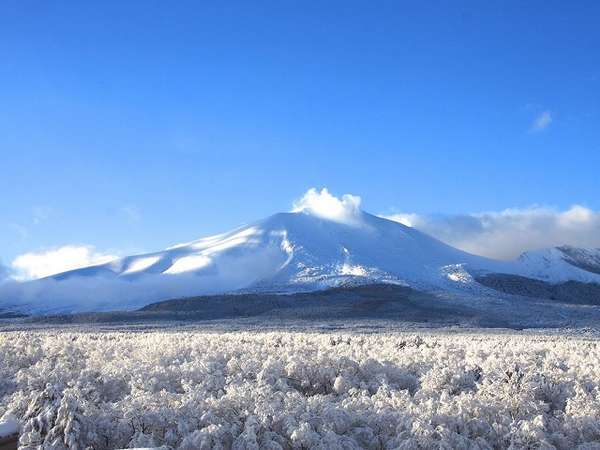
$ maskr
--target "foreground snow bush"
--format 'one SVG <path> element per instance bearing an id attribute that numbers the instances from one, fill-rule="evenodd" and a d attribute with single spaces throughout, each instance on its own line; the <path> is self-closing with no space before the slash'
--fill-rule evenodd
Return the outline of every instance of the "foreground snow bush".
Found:
<path id="1" fill-rule="evenodd" d="M 600 349 L 596 340 L 527 335 L 449 334 L 354 334 L 263 332 L 86 332 L 34 331 L 0 333 L 0 416 L 19 418 L 22 425 L 20 448 L 87 449 L 162 446 L 184 449 L 267 449 L 316 448 L 417 449 L 560 448 L 600 448 Z"/>

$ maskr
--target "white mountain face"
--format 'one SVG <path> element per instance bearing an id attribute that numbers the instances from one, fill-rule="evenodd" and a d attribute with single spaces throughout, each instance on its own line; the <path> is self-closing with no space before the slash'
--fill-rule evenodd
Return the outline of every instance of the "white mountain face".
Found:
<path id="1" fill-rule="evenodd" d="M 590 249 L 585 249 L 567 246 L 556 247 L 563 255 L 563 259 L 570 264 L 582 269 L 596 274 L 600 274 L 600 248 Z"/>
<path id="2" fill-rule="evenodd" d="M 600 278 L 600 250 L 596 249 L 582 249 L 564 246 L 527 252 L 521 255 L 517 261 L 519 272 L 522 275 L 555 283 L 572 280 L 584 282 L 599 282 Z"/>
<path id="3" fill-rule="evenodd" d="M 85 311 L 137 308 L 154 301 L 178 297 L 229 292 L 292 292 L 319 289 L 347 284 L 381 282 L 405 284 L 420 290 L 468 290 L 477 285 L 472 276 L 488 273 L 509 273 L 555 282 L 570 280 L 600 283 L 600 274 L 589 270 L 595 267 L 600 269 L 600 251 L 585 251 L 566 247 L 526 253 L 514 262 L 497 261 L 469 254 L 445 244 L 413 228 L 354 209 L 349 214 L 343 213 L 326 216 L 315 210 L 306 208 L 295 212 L 276 214 L 268 218 L 226 233 L 174 246 L 159 252 L 121 258 L 105 264 L 74 270 L 43 279 L 22 283 L 9 283 L 0 287 L 0 307 L 35 312 Z"/>

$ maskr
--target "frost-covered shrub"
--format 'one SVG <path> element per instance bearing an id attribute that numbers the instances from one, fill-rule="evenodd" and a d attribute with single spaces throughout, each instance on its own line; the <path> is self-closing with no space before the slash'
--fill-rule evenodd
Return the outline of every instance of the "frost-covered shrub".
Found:
<path id="1" fill-rule="evenodd" d="M 22 422 L 20 448 L 67 449 L 105 449 L 158 446 L 177 449 L 356 449 L 416 449 L 439 448 L 466 449 L 513 448 L 592 448 L 600 442 L 600 350 L 597 340 L 537 335 L 430 333 L 414 334 L 397 332 L 376 334 L 296 332 L 119 332 L 72 332 L 52 330 L 0 333 L 0 417 L 13 415 Z"/>

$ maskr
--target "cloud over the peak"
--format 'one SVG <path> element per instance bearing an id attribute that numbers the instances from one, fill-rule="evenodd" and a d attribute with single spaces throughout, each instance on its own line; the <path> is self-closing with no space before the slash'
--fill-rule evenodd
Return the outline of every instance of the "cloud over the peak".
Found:
<path id="1" fill-rule="evenodd" d="M 117 258 L 117 256 L 96 251 L 93 246 L 85 245 L 68 245 L 42 251 L 25 253 L 16 257 L 11 264 L 14 278 L 18 280 L 27 280 L 40 278 L 75 269 L 88 266 L 105 263 Z"/>
<path id="2" fill-rule="evenodd" d="M 476 254 L 493 258 L 506 259 L 514 258 L 525 251 L 563 245 L 570 245 L 580 247 L 600 247 L 600 212 L 579 205 L 575 205 L 568 209 L 561 211 L 552 208 L 534 207 L 523 209 L 508 209 L 503 211 L 458 215 L 440 215 L 394 214 L 385 217 L 418 229 L 460 249 Z"/>
<path id="3" fill-rule="evenodd" d="M 360 220 L 360 211 L 361 197 L 348 194 L 345 194 L 340 198 L 333 195 L 324 187 L 319 191 L 314 188 L 310 188 L 300 199 L 294 202 L 293 207 L 293 212 L 298 212 L 303 211 L 326 219 L 349 224 L 353 224 Z"/>

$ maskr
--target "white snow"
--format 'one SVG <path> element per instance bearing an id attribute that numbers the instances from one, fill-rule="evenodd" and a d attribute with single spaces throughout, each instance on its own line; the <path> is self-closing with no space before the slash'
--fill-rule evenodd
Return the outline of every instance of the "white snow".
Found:
<path id="1" fill-rule="evenodd" d="M 527 252 L 520 256 L 517 262 L 521 275 L 540 279 L 556 283 L 570 280 L 574 280 L 584 282 L 593 282 L 600 283 L 600 275 L 581 269 L 573 265 L 568 262 L 564 253 L 558 248 L 553 248 Z"/>
<path id="2" fill-rule="evenodd" d="M 149 256 L 147 257 L 141 257 L 133 260 L 125 270 L 120 273 L 123 275 L 130 274 L 140 272 L 152 266 L 160 260 L 160 256 Z"/>
<path id="3" fill-rule="evenodd" d="M 459 283 L 473 283 L 473 277 L 465 268 L 463 264 L 455 264 L 442 267 L 442 272 L 448 280 Z"/>
<path id="4" fill-rule="evenodd" d="M 168 274 L 178 274 L 198 270 L 210 265 L 211 259 L 204 255 L 194 255 L 190 256 L 186 256 L 178 259 L 163 273 Z"/>
<path id="5" fill-rule="evenodd" d="M 217 253 L 238 246 L 248 243 L 255 243 L 260 242 L 256 239 L 262 234 L 262 230 L 256 227 L 251 226 L 233 234 L 234 235 L 227 234 L 219 239 L 206 240 L 202 239 L 189 244 L 189 247 L 198 250 L 204 250 L 208 254 Z"/>
<path id="6" fill-rule="evenodd" d="M 363 267 L 359 265 L 354 265 L 346 264 L 346 263 L 341 266 L 340 270 L 340 274 L 345 275 L 349 275 L 354 276 L 363 277 L 368 275 L 368 270 Z"/>

